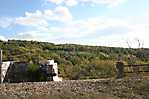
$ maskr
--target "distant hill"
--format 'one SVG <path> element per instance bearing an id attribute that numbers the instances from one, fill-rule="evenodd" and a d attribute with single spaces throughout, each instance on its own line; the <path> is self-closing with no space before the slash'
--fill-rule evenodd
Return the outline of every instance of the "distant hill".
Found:
<path id="1" fill-rule="evenodd" d="M 59 44 L 57 45 L 52 43 L 44 42 L 31 41 L 11 40 L 6 41 L 8 42 L 2 41 L 0 41 L 0 47 L 3 51 L 3 60 L 8 61 L 6 60 L 22 61 L 26 61 L 35 64 L 39 64 L 37 63 L 41 60 L 48 59 L 53 59 L 58 63 L 59 69 L 59 75 L 63 77 L 65 79 L 79 79 L 98 78 L 113 77 L 115 74 L 115 69 L 114 65 L 119 56 L 121 56 L 121 58 L 126 64 L 129 63 L 130 59 L 135 63 L 148 63 L 149 59 L 149 49 L 145 48 L 137 49 L 108 47 L 100 46 L 89 46 L 85 45 L 67 44 Z M 32 66 L 36 66 L 37 65 L 32 65 Z M 32 68 L 36 68 L 38 67 L 34 67 Z"/>

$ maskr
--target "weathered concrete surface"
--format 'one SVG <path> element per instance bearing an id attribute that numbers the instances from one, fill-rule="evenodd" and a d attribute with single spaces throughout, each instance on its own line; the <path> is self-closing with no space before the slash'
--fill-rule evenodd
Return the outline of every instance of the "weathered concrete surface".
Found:
<path id="1" fill-rule="evenodd" d="M 143 84 L 142 82 L 146 81 L 149 85 L 149 80 L 139 79 L 121 79 L 117 80 L 107 79 L 98 80 L 100 79 L 96 80 L 81 80 L 73 81 L 71 80 L 59 82 L 31 82 L 25 83 L 5 84 L 1 84 L 0 87 L 0 99 L 16 99 L 20 98 L 27 99 L 91 99 L 89 98 L 98 99 L 142 99 L 146 99 L 143 97 L 148 97 L 149 92 L 143 93 L 141 92 L 144 91 L 139 89 L 141 84 Z"/>

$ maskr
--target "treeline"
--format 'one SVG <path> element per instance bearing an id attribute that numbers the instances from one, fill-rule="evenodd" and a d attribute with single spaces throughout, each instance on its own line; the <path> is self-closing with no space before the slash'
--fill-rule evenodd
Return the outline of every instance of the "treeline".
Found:
<path id="1" fill-rule="evenodd" d="M 65 79 L 88 79 L 93 78 L 93 79 L 97 78 L 112 77 L 115 75 L 115 67 L 114 65 L 118 58 L 119 56 L 126 64 L 131 62 L 129 61 L 132 59 L 134 63 L 147 63 L 149 60 L 149 49 L 145 49 L 141 48 L 142 49 L 118 48 L 111 47 L 97 46 L 78 45 L 74 44 L 61 44 L 57 45 L 52 43 L 44 42 L 31 41 L 11 40 L 6 41 L 8 42 L 2 41 L 0 41 L 0 47 L 3 51 L 3 60 L 5 61 L 9 60 L 18 61 L 26 61 L 33 64 L 37 64 L 40 61 L 46 59 L 53 59 L 58 63 L 59 69 L 59 75 Z M 29 69 L 33 69 L 35 72 L 38 65 L 30 65 L 33 66 Z"/>

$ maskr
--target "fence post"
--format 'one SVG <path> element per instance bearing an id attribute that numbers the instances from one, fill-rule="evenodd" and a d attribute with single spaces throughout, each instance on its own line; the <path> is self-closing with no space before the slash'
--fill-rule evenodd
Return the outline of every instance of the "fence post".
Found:
<path id="1" fill-rule="evenodd" d="M 116 78 L 123 78 L 124 76 L 124 63 L 120 61 L 119 60 L 116 64 L 116 68 L 117 74 Z"/>
<path id="2" fill-rule="evenodd" d="M 2 83 L 2 50 L 0 48 L 0 83 Z"/>

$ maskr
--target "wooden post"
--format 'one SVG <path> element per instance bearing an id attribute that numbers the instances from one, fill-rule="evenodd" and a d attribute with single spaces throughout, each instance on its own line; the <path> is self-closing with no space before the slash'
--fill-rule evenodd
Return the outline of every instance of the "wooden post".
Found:
<path id="1" fill-rule="evenodd" d="M 116 78 L 123 78 L 124 76 L 124 63 L 120 61 L 119 60 L 116 64 L 117 76 Z"/>
<path id="2" fill-rule="evenodd" d="M 2 83 L 2 50 L 0 48 L 0 83 Z"/>

